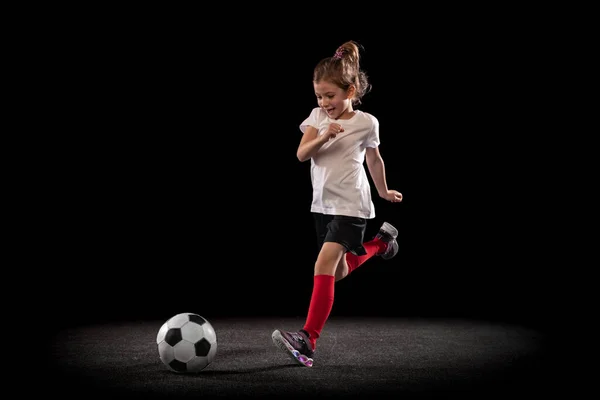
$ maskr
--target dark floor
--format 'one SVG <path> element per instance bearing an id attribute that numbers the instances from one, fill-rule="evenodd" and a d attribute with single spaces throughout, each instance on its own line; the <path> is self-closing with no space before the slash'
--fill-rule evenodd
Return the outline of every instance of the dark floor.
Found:
<path id="1" fill-rule="evenodd" d="M 345 318 L 331 318 L 323 331 L 312 368 L 299 366 L 272 344 L 271 334 L 274 329 L 298 330 L 304 322 L 302 318 L 225 318 L 210 320 L 217 334 L 218 350 L 215 360 L 197 375 L 171 373 L 159 358 L 155 339 L 158 331 L 164 321 L 117 322 L 75 327 L 62 330 L 54 338 L 51 349 L 48 395 L 79 395 L 83 398 L 117 396 L 124 397 L 147 396 L 170 397 L 227 397 L 240 396 L 253 397 L 301 395 L 310 397 L 335 395 L 369 397 L 392 396 L 443 397 L 472 395 L 479 398 L 513 395 L 539 394 L 549 392 L 551 365 L 549 341 L 540 331 L 515 325 L 455 319 Z"/>

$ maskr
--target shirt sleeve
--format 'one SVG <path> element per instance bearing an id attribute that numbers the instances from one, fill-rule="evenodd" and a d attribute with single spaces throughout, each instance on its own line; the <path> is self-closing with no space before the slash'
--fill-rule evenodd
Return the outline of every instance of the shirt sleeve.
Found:
<path id="1" fill-rule="evenodd" d="M 371 121 L 372 123 L 371 130 L 364 145 L 365 147 L 369 147 L 374 148 L 378 147 L 380 143 L 379 132 L 379 123 L 377 119 L 373 116 L 370 116 Z"/>
<path id="2" fill-rule="evenodd" d="M 320 108 L 314 108 L 308 118 L 305 119 L 300 125 L 300 129 L 303 134 L 305 132 L 307 127 L 310 126 L 315 127 L 313 128 L 318 129 L 319 125 L 320 113 Z"/>

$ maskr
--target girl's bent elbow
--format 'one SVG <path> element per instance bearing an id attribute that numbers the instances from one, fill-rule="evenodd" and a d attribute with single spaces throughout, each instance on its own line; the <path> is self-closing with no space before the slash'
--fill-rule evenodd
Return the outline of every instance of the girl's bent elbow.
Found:
<path id="1" fill-rule="evenodd" d="M 298 151 L 296 155 L 298 159 L 301 162 L 303 162 L 307 160 L 307 157 L 299 152 Z"/>

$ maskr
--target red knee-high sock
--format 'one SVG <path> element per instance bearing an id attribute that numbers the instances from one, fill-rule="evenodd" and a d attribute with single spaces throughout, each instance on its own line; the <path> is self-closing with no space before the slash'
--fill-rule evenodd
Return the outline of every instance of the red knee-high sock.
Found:
<path id="1" fill-rule="evenodd" d="M 309 333 L 310 337 L 310 341 L 314 349 L 316 349 L 316 342 L 328 318 L 334 302 L 334 289 L 335 277 L 330 275 L 315 275 L 313 289 L 306 322 L 303 329 Z"/>
<path id="2" fill-rule="evenodd" d="M 352 253 L 348 252 L 346 254 L 346 259 L 348 266 L 348 274 L 352 273 L 356 269 L 369 259 L 375 255 L 384 251 L 387 247 L 387 243 L 383 241 L 378 238 L 374 238 L 374 239 L 370 241 L 363 244 L 363 246 L 367 254 L 366 255 L 358 256 Z"/>

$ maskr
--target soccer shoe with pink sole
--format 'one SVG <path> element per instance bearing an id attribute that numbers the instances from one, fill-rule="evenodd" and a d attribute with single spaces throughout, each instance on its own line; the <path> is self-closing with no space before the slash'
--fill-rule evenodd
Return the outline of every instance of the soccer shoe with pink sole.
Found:
<path id="1" fill-rule="evenodd" d="M 396 239 L 398 235 L 398 230 L 394 226 L 387 222 L 384 222 L 375 237 L 387 243 L 386 251 L 376 254 L 387 260 L 392 258 L 398 253 L 399 247 Z"/>
<path id="2" fill-rule="evenodd" d="M 275 330 L 272 334 L 272 339 L 275 345 L 288 354 L 293 360 L 302 365 L 308 367 L 313 367 L 313 359 L 314 351 L 310 342 L 308 333 L 302 329 L 298 332 L 290 332 Z"/>

